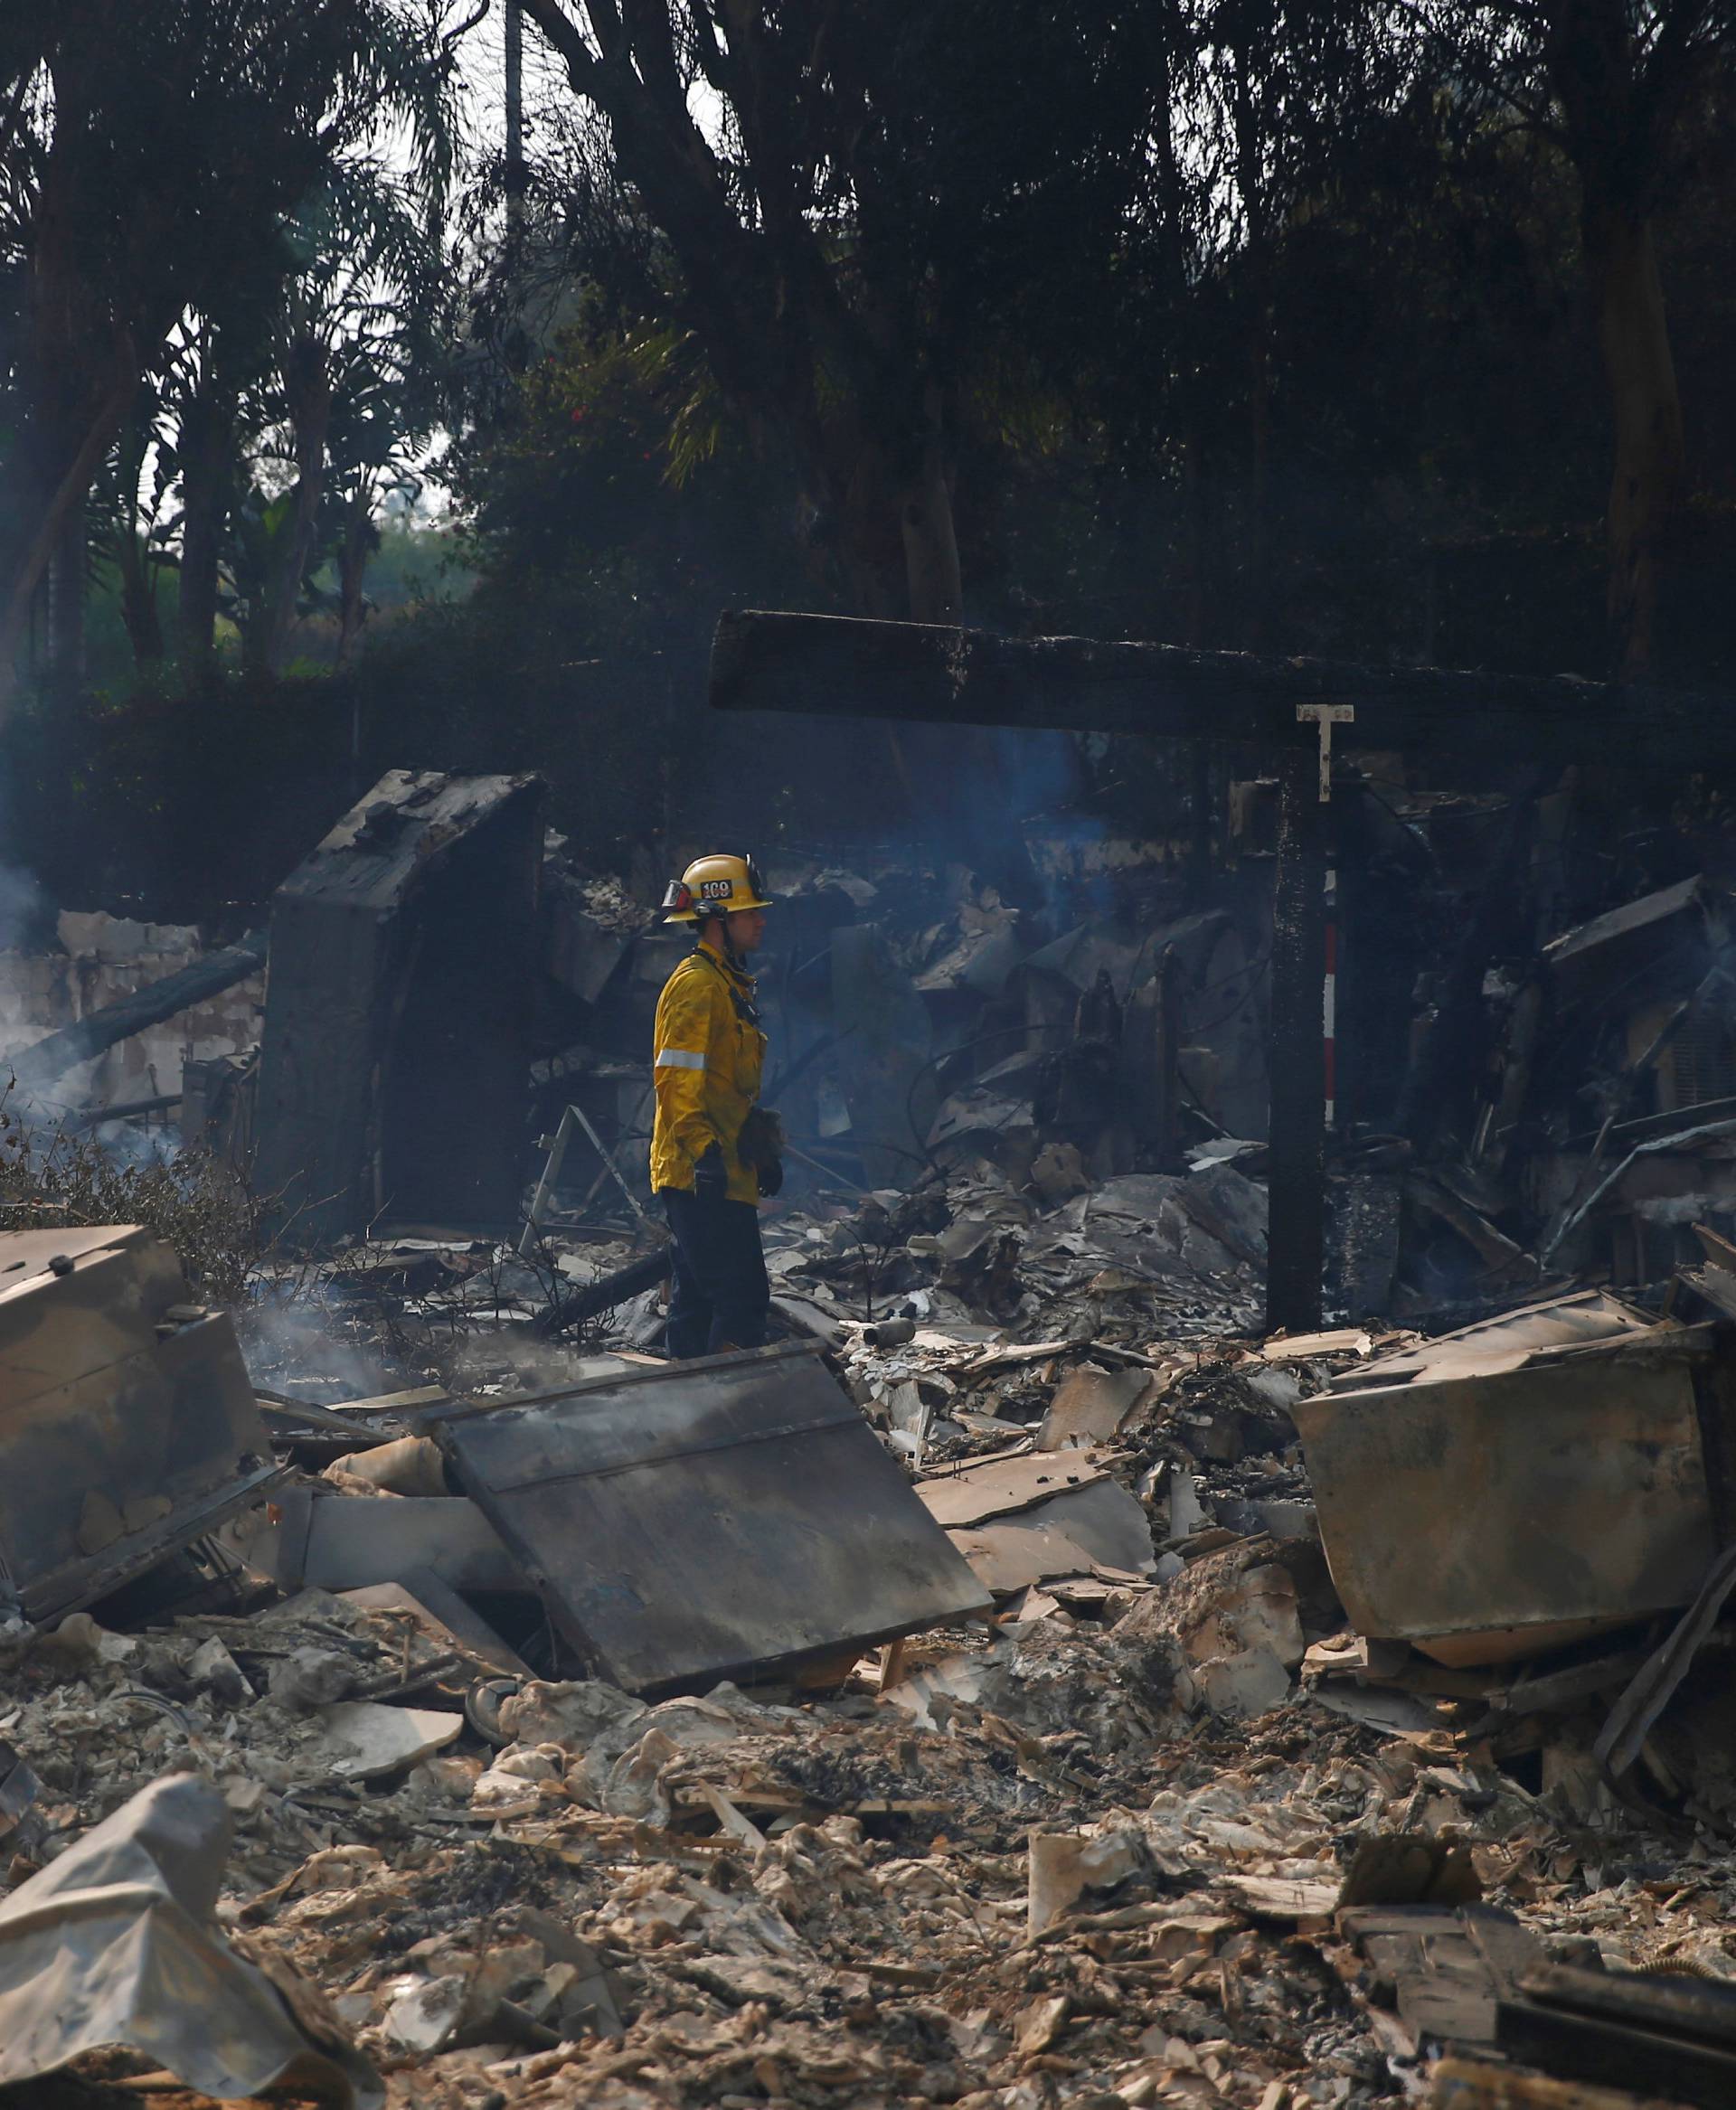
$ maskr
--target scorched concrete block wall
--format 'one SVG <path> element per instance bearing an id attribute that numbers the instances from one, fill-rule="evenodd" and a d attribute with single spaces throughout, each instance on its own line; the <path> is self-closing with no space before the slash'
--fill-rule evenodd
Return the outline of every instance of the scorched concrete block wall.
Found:
<path id="1" fill-rule="evenodd" d="M 189 927 L 148 924 L 97 912 L 63 911 L 58 919 L 61 952 L 0 951 L 0 1071 L 7 1055 L 192 964 L 202 953 L 198 931 Z M 184 1060 L 236 1052 L 258 1041 L 264 985 L 262 973 L 116 1046 L 93 1061 L 66 1072 L 41 1099 L 45 1111 L 105 1106 L 181 1090 Z"/>

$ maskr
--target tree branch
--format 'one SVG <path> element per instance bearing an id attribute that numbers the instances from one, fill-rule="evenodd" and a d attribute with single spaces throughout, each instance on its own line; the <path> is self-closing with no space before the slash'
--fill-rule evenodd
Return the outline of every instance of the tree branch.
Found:
<path id="1" fill-rule="evenodd" d="M 533 21 L 549 45 L 564 64 L 572 88 L 589 99 L 595 99 L 597 77 L 599 71 L 598 57 L 590 49 L 580 26 L 568 16 L 558 0 L 523 0 L 524 12 Z"/>

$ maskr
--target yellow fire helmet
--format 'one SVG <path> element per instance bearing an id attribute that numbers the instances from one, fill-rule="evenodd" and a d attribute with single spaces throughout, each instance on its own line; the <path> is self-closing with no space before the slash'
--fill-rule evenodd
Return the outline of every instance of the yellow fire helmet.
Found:
<path id="1" fill-rule="evenodd" d="M 728 853 L 711 853 L 694 860 L 668 889 L 663 903 L 665 923 L 693 923 L 704 916 L 761 909 L 771 905 L 757 864 L 750 857 Z"/>

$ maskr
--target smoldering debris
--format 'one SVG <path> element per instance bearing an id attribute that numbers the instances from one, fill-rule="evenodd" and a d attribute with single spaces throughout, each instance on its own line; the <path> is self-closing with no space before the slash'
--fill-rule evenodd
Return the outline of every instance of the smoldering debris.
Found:
<path id="1" fill-rule="evenodd" d="M 1265 956 L 1257 782 L 1239 795 L 1245 852 L 1223 900 L 1192 904 L 1164 849 L 1096 859 L 1082 895 L 1050 872 L 1017 903 L 968 872 L 793 860 L 776 876 L 788 941 L 764 968 L 791 1176 L 764 1220 L 778 1342 L 749 1357 L 664 1364 L 660 1250 L 602 1155 L 643 1203 L 644 1044 L 670 947 L 605 883 L 562 862 L 524 1134 L 568 1140 L 530 1238 L 524 1233 L 547 1151 L 526 1150 L 516 1221 L 396 1220 L 385 1210 L 318 1254 L 273 1248 L 240 1326 L 271 1487 L 70 1616 L 11 1621 L 0 1799 L 14 1900 L 176 1776 L 202 1775 L 234 1823 L 214 1914 L 240 1956 L 316 1990 L 284 2011 L 328 2059 L 369 2062 L 394 2104 L 1133 2105 L 1546 2105 L 1726 2101 L 1736 1817 L 1727 1694 L 1736 1230 L 1724 1185 L 1722 892 L 1709 875 L 1617 901 L 1567 897 L 1551 863 L 1516 906 L 1527 943 L 1467 966 L 1416 937 L 1468 887 L 1467 803 L 1382 787 L 1377 829 L 1407 968 L 1371 956 L 1342 1017 L 1346 1114 L 1329 1158 L 1335 1272 L 1321 1328 L 1266 1334 Z M 154 1512 L 161 1462 L 134 1457 L 118 1518 Z M 207 2051 L 227 2025 L 195 2002 L 181 2021 Z"/>
<path id="2" fill-rule="evenodd" d="M 663 1699 L 631 1694 L 551 1647 L 530 1575 L 451 1483 L 437 1436 L 458 1404 L 437 1386 L 278 1415 L 272 1433 L 297 1481 L 274 1499 L 273 1546 L 232 1525 L 204 1603 L 75 1617 L 11 1644 L 12 1746 L 34 1781 L 30 1854 L 47 1867 L 150 1781 L 185 1766 L 210 1778 L 235 1825 L 217 1914 L 252 1960 L 291 1967 L 325 2002 L 325 2053 L 371 2060 L 395 2103 L 933 2100 L 938 2072 L 946 2099 L 1317 2104 L 1523 2084 L 1523 2066 L 1574 2075 L 1643 1999 L 1658 2079 L 1696 2101 L 1718 1978 L 1736 1975 L 1726 1929 L 1731 1813 L 1715 1632 L 1679 1662 L 1637 1763 L 1612 1780 L 1594 1747 L 1645 1658 L 1649 1620 L 1527 1636 L 1517 1660 L 1442 1666 L 1405 1638 L 1356 1631 L 1338 1594 L 1373 1523 L 1297 1432 L 1311 1416 L 1430 1393 L 1446 1418 L 1467 1385 L 1527 1382 L 1587 1357 L 1717 1356 L 1716 1340 L 1591 1291 L 1439 1342 L 1375 1325 L 1289 1340 L 1127 1324 L 1127 1292 L 1079 1328 L 1076 1254 L 1022 1327 L 939 1311 L 901 1323 L 831 1318 L 837 1409 L 855 1404 L 981 1593 L 976 1620 Z M 862 1265 L 861 1204 L 806 1279 L 816 1306 Z M 1460 1500 L 1450 1461 L 1403 1492 L 1385 1466 L 1388 1502 Z M 597 1374 L 636 1375 L 648 1402 L 669 1380 L 618 1345 Z M 714 1614 L 691 1573 L 664 1611 Z M 1441 1552 L 1419 1537 L 1411 1587 L 1435 1584 Z M 181 2026 L 209 2045 L 222 2025 L 195 2007 Z M 363 1582 L 369 1554 L 398 1572 Z M 634 1586 L 658 1606 L 656 1568 Z"/>

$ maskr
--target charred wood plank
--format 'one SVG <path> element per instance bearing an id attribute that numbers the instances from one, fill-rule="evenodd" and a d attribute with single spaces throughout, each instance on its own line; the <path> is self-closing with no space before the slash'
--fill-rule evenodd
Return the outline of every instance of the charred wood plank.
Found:
<path id="1" fill-rule="evenodd" d="M 1721 2046 L 1620 2020 L 1609 2013 L 1577 2012 L 1528 2000 L 1503 2001 L 1497 2005 L 1496 2044 L 1499 2049 L 1523 2063 L 1535 2065 L 1554 2075 L 1633 2090 L 1651 2102 L 1660 2098 L 1703 2106 L 1703 2110 L 1724 2110 L 1736 2097 L 1736 2054 Z"/>
<path id="2" fill-rule="evenodd" d="M 770 611 L 738 610 L 721 615 L 712 650 L 709 700 L 715 708 L 1096 731 L 1209 741 L 1295 745 L 1298 704 L 1353 703 L 1356 720 L 1337 729 L 1339 745 L 1607 760 L 1613 733 L 1644 734 L 1642 760 L 1736 758 L 1736 720 L 1727 698 L 1550 676 L 1278 657 L 1077 637 L 1012 638 L 983 630 Z M 1642 743 L 1623 751 L 1624 768 Z"/>
<path id="3" fill-rule="evenodd" d="M 544 1337 L 555 1337 L 660 1284 L 670 1275 L 673 1266 L 673 1246 L 666 1246 L 578 1290 L 536 1320 L 533 1331 Z"/>

